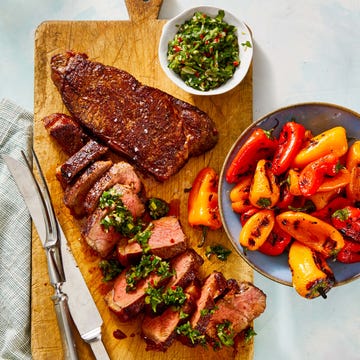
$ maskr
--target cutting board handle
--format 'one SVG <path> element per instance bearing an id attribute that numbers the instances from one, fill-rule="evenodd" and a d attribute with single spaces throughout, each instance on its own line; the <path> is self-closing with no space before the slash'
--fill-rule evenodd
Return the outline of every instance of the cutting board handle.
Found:
<path id="1" fill-rule="evenodd" d="M 140 22 L 146 20 L 153 19 L 157 19 L 163 0 L 125 0 L 126 6 L 129 14 L 130 20 L 136 22 Z"/>

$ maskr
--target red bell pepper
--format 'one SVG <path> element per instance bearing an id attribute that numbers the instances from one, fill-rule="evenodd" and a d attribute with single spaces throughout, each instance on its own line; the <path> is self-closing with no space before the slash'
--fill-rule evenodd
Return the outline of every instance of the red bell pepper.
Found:
<path id="1" fill-rule="evenodd" d="M 191 226 L 204 226 L 212 230 L 219 229 L 222 225 L 220 217 L 218 201 L 218 175 L 215 170 L 209 167 L 205 167 L 196 176 L 189 194 L 188 203 L 188 221 Z"/>
<path id="2" fill-rule="evenodd" d="M 272 130 L 264 130 L 260 128 L 256 128 L 236 154 L 226 173 L 226 179 L 228 183 L 236 183 L 240 176 L 255 169 L 258 160 L 263 159 L 267 159 L 273 155 L 277 146 L 277 140 L 272 135 Z"/>
<path id="3" fill-rule="evenodd" d="M 279 136 L 278 145 L 273 158 L 272 167 L 273 173 L 276 175 L 280 175 L 289 169 L 295 157 L 302 146 L 306 130 L 304 126 L 298 123 L 292 121 L 284 124 Z"/>
<path id="4" fill-rule="evenodd" d="M 360 262 L 360 243 L 346 240 L 343 242 L 345 243 L 343 247 L 337 255 L 337 261 L 344 263 L 351 263 Z"/>
<path id="5" fill-rule="evenodd" d="M 311 162 L 302 169 L 300 173 L 299 180 L 299 186 L 301 194 L 305 196 L 310 196 L 316 193 L 316 192 L 324 180 L 326 176 L 335 176 L 338 172 L 340 170 L 341 166 L 339 162 L 339 158 L 332 154 L 328 154 L 316 160 Z"/>
<path id="6" fill-rule="evenodd" d="M 352 206 L 347 206 L 343 208 L 338 210 L 337 210 L 332 214 L 331 219 L 332 225 L 337 229 L 344 235 L 350 238 L 354 241 L 360 242 L 360 209 Z"/>
<path id="7" fill-rule="evenodd" d="M 274 228 L 265 242 L 260 246 L 259 251 L 264 254 L 272 256 L 277 256 L 283 253 L 288 245 L 290 244 L 292 237 L 288 233 L 281 229 L 277 223 L 275 222 Z"/>

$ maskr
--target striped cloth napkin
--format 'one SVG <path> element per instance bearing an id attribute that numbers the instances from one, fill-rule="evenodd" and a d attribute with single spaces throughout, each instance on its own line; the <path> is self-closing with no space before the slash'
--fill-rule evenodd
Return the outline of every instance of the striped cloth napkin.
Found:
<path id="1" fill-rule="evenodd" d="M 0 282 L 0 358 L 9 360 L 18 359 L 31 359 L 30 332 L 30 297 L 31 275 L 31 219 L 21 195 L 3 160 L 0 155 Z M 33 119 L 32 114 L 8 100 L 1 100 L 0 105 L 0 154 L 8 154 L 20 160 L 22 149 L 30 159 L 32 143 Z"/>

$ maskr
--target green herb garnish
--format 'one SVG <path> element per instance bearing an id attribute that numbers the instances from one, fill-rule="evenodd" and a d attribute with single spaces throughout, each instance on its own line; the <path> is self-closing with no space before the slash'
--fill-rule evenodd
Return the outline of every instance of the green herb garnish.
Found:
<path id="1" fill-rule="evenodd" d="M 147 295 L 145 299 L 146 303 L 151 305 L 153 312 L 156 312 L 157 305 L 164 303 L 165 305 L 178 307 L 184 304 L 186 300 L 186 295 L 183 289 L 179 286 L 171 287 L 166 289 L 162 288 L 157 289 L 149 283 L 147 290 L 145 291 Z"/>
<path id="2" fill-rule="evenodd" d="M 195 12 L 192 18 L 180 25 L 178 31 L 173 40 L 168 43 L 168 67 L 178 74 L 187 85 L 201 91 L 206 91 L 217 88 L 231 78 L 240 63 L 239 54 L 239 46 L 236 31 L 236 27 L 227 23 L 223 19 L 226 13 L 220 9 L 216 17 L 212 17 L 202 12 Z"/>
<path id="3" fill-rule="evenodd" d="M 165 216 L 169 213 L 169 206 L 167 202 L 161 199 L 156 197 L 151 197 L 153 198 L 148 199 L 146 203 L 147 208 L 152 219 L 158 219 Z"/>
<path id="4" fill-rule="evenodd" d="M 101 260 L 99 263 L 99 267 L 102 273 L 103 277 L 103 281 L 106 282 L 110 281 L 116 277 L 118 275 L 119 275 L 124 268 L 117 259 L 111 259 L 107 260 Z"/>
<path id="5" fill-rule="evenodd" d="M 234 344 L 234 339 L 235 333 L 232 327 L 232 323 L 227 320 L 223 323 L 216 325 L 217 335 L 223 345 L 228 346 L 233 346 Z"/>
<path id="6" fill-rule="evenodd" d="M 221 245 L 212 245 L 214 246 L 209 246 L 206 248 L 206 252 L 205 255 L 209 258 L 212 256 L 210 255 L 215 255 L 218 259 L 222 261 L 226 261 L 228 257 L 231 253 L 231 250 L 230 250 L 225 247 Z"/>
<path id="7" fill-rule="evenodd" d="M 181 325 L 176 328 L 176 332 L 178 335 L 182 335 L 190 339 L 190 340 L 192 344 L 196 344 L 198 343 L 202 345 L 206 345 L 206 342 L 205 335 L 202 335 L 197 329 L 193 329 L 189 321 L 187 321 L 187 322 Z"/>

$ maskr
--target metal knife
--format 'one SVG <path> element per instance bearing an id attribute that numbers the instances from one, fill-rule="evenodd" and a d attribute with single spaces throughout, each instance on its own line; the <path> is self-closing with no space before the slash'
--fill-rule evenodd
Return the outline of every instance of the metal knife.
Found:
<path id="1" fill-rule="evenodd" d="M 67 244 L 67 241 L 59 222 L 58 227 L 60 235 L 61 255 L 64 270 L 65 280 L 62 285 L 62 289 L 67 295 L 68 306 L 70 311 L 71 317 L 79 332 L 81 337 L 85 342 L 89 343 L 97 360 L 105 360 L 110 359 L 101 339 L 101 328 L 103 321 L 85 281 Z M 2 156 L 14 179 L 25 201 L 42 243 L 44 246 L 46 235 L 46 228 L 43 214 L 41 208 L 41 201 L 40 194 L 33 179 L 33 175 L 31 169 L 23 164 L 19 161 L 7 155 Z"/>

